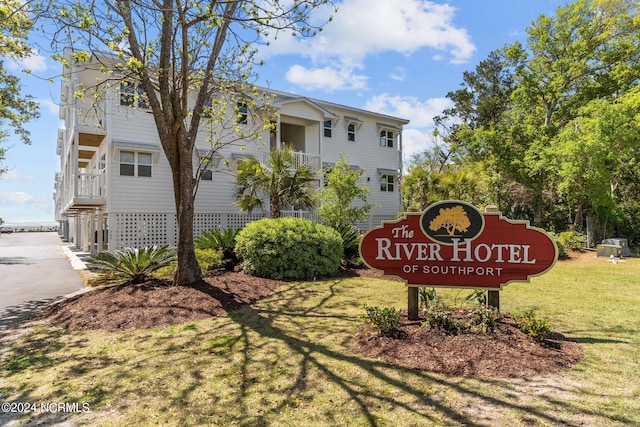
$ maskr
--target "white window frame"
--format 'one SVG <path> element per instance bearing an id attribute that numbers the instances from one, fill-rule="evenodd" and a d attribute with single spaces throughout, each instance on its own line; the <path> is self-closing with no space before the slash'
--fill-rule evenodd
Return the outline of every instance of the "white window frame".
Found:
<path id="1" fill-rule="evenodd" d="M 138 108 L 148 110 L 150 107 L 146 93 L 141 85 L 131 82 L 123 82 L 120 83 L 120 106 L 132 108 Z"/>
<path id="2" fill-rule="evenodd" d="M 380 137 L 380 146 L 382 147 L 393 148 L 394 146 L 394 141 L 396 136 L 396 132 L 390 129 L 382 128 L 379 133 Z"/>
<path id="3" fill-rule="evenodd" d="M 121 149 L 118 156 L 119 172 L 119 176 L 131 177 L 152 178 L 153 176 L 153 153 L 149 152 L 132 150 Z M 122 165 L 129 165 L 133 166 L 133 174 L 123 174 Z M 127 161 L 123 162 L 122 157 L 124 153 L 129 154 L 133 154 L 133 162 Z M 141 162 L 141 156 L 148 157 L 148 162 Z M 147 166 L 149 173 L 141 174 L 141 170 L 146 170 Z"/>
<path id="4" fill-rule="evenodd" d="M 383 192 L 395 192 L 395 188 L 397 184 L 395 179 L 396 175 L 390 174 L 382 174 L 379 179 L 380 185 L 380 191 Z"/>

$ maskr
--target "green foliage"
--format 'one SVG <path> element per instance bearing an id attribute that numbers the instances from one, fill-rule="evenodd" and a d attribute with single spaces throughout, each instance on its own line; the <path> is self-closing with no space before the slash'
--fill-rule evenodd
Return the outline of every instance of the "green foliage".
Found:
<path id="1" fill-rule="evenodd" d="M 226 268 L 224 255 L 222 250 L 218 249 L 208 248 L 196 248 L 195 251 L 196 258 L 200 267 L 201 271 L 206 272 L 218 269 L 222 266 Z"/>
<path id="2" fill-rule="evenodd" d="M 552 233 L 551 236 L 553 239 L 555 243 L 558 250 L 558 257 L 561 258 L 566 258 L 568 254 L 566 249 L 564 243 L 560 240 L 558 235 Z"/>
<path id="3" fill-rule="evenodd" d="M 419 302 L 421 307 L 426 310 L 432 302 L 438 302 L 439 298 L 436 292 L 436 288 L 418 287 Z"/>
<path id="4" fill-rule="evenodd" d="M 283 207 L 287 205 L 306 207 L 313 207 L 315 203 L 313 196 L 313 185 L 316 179 L 315 173 L 311 165 L 307 163 L 298 163 L 291 147 L 287 147 L 270 151 L 266 159 L 262 160 L 254 156 L 239 161 L 236 182 L 238 188 L 236 194 L 236 206 L 245 211 L 250 212 L 257 208 L 263 208 L 265 198 L 269 200 L 271 218 L 279 218 Z"/>
<path id="5" fill-rule="evenodd" d="M 333 274 L 338 270 L 343 255 L 342 240 L 338 232 L 333 229 L 302 218 L 266 218 L 249 224 L 236 236 L 236 253 L 241 261 L 241 266 L 245 272 L 257 276 L 278 279 L 312 279 Z"/>
<path id="6" fill-rule="evenodd" d="M 520 330 L 528 334 L 537 340 L 542 341 L 549 335 L 551 331 L 549 322 L 538 318 L 533 310 L 528 310 L 523 315 L 516 319 L 516 323 Z"/>
<path id="7" fill-rule="evenodd" d="M 475 290 L 471 293 L 465 298 L 465 301 L 475 301 L 477 304 L 482 305 L 486 305 L 487 303 L 487 291 L 478 289 L 476 290 Z"/>
<path id="8" fill-rule="evenodd" d="M 348 267 L 362 266 L 363 262 L 360 256 L 359 249 L 359 245 L 361 238 L 360 231 L 354 226 L 346 223 L 336 227 L 336 229 L 342 238 L 343 244 L 343 255 L 342 264 Z"/>
<path id="9" fill-rule="evenodd" d="M 449 333 L 457 334 L 464 329 L 464 325 L 454 319 L 452 310 L 440 301 L 439 303 L 429 305 L 426 312 L 426 319 L 423 324 L 427 326 L 440 328 Z"/>
<path id="10" fill-rule="evenodd" d="M 584 241 L 586 241 L 586 237 L 583 234 L 572 231 L 566 231 L 561 233 L 557 237 L 557 241 L 560 241 L 565 249 L 574 250 L 580 250 L 584 249 Z"/>
<path id="11" fill-rule="evenodd" d="M 161 268 L 172 264 L 176 259 L 176 255 L 173 249 L 169 245 L 159 246 L 155 246 L 140 248 L 127 248 L 121 251 L 99 253 L 89 261 L 89 268 L 96 269 L 99 276 L 102 275 L 109 280 L 127 280 L 134 284 L 140 283 L 149 278 L 152 273 Z"/>
<path id="12" fill-rule="evenodd" d="M 29 121 L 39 117 L 39 106 L 32 96 L 22 94 L 22 86 L 18 77 L 10 73 L 4 66 L 4 59 L 10 59 L 19 60 L 27 58 L 32 52 L 27 39 L 28 33 L 32 27 L 33 23 L 30 17 L 30 4 L 17 0 L 0 0 L 0 125 L 8 124 L 24 143 L 30 143 L 30 132 L 23 126 Z M 0 127 L 0 143 L 8 136 L 8 132 L 4 131 Z M 0 147 L 0 162 L 4 159 L 6 149 Z M 4 172 L 0 168 L 0 173 Z"/>
<path id="13" fill-rule="evenodd" d="M 223 258 L 222 251 L 218 249 L 201 249 L 195 248 L 195 255 L 201 271 L 204 273 L 212 271 L 223 267 Z M 175 262 L 170 264 L 155 271 L 154 276 L 162 278 L 162 277 L 173 276 L 176 266 Z"/>
<path id="14" fill-rule="evenodd" d="M 321 202 L 317 214 L 323 223 L 339 230 L 343 225 L 352 225 L 367 218 L 372 206 L 366 199 L 372 191 L 367 185 L 359 185 L 363 174 L 363 169 L 352 169 L 346 158 L 341 155 L 339 160 L 332 166 L 328 170 L 325 177 L 325 187 L 320 189 L 316 194 L 316 198 Z M 354 206 L 355 202 L 359 206 Z"/>
<path id="15" fill-rule="evenodd" d="M 381 335 L 390 335 L 397 329 L 402 312 L 401 310 L 390 307 L 381 308 L 377 306 L 369 306 L 365 305 L 365 315 L 362 316 L 364 321 L 372 325 L 378 329 Z"/>
<path id="16" fill-rule="evenodd" d="M 217 249 L 221 251 L 223 264 L 227 271 L 232 271 L 239 261 L 235 253 L 236 234 L 240 231 L 230 228 L 223 231 L 216 229 L 206 230 L 199 236 L 195 238 L 196 248 L 203 249 Z"/>
<path id="17" fill-rule="evenodd" d="M 497 308 L 484 305 L 478 305 L 473 308 L 472 312 L 471 327 L 479 330 L 482 334 L 486 334 L 496 326 L 498 320 L 502 318 L 501 312 Z"/>

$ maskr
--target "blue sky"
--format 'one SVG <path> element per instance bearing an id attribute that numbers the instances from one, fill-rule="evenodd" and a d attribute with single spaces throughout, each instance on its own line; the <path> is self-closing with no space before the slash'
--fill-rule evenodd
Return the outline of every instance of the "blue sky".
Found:
<path id="1" fill-rule="evenodd" d="M 403 136 L 405 159 L 427 147 L 431 140 L 432 118 L 448 106 L 446 93 L 459 88 L 464 71 L 470 71 L 493 50 L 517 41 L 526 42 L 526 27 L 541 14 L 553 15 L 557 7 L 565 4 L 565 0 L 454 0 L 446 1 L 394 0 L 344 0 L 337 2 L 339 11 L 319 35 L 310 39 L 301 39 L 283 35 L 260 53 L 267 63 L 259 69 L 259 84 L 276 89 L 408 119 L 412 122 L 405 128 Z M 41 118 L 27 125 L 32 137 L 32 145 L 24 145 L 13 135 L 1 144 L 9 148 L 4 164 L 10 171 L 0 176 L 0 216 L 6 223 L 35 222 L 50 222 L 54 220 L 53 188 L 55 172 L 59 171 L 59 160 L 55 153 L 57 130 L 61 125 L 58 117 L 59 83 L 52 84 L 39 77 L 51 77 L 59 73 L 60 66 L 40 53 L 22 64 L 8 63 L 11 70 L 18 75 L 23 67 L 32 70 L 34 76 L 23 76 L 24 91 L 35 97 L 41 104 Z M 317 20 L 324 20 L 326 11 L 318 11 Z"/>

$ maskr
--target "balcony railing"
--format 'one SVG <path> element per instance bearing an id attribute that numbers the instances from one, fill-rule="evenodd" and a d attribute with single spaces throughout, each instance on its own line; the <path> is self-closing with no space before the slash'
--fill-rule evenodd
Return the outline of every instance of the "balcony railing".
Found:
<path id="1" fill-rule="evenodd" d="M 314 155 L 308 154 L 301 152 L 292 152 L 294 168 L 306 163 L 310 165 L 315 171 L 319 171 L 321 168 L 321 159 L 319 155 Z"/>
<path id="2" fill-rule="evenodd" d="M 77 190 L 76 197 L 86 199 L 95 199 L 104 198 L 105 194 L 104 181 L 104 174 L 96 174 L 82 173 L 77 175 Z"/>
<path id="3" fill-rule="evenodd" d="M 101 173 L 80 173 L 69 178 L 63 175 L 59 175 L 59 180 L 56 184 L 55 202 L 56 204 L 56 215 L 61 214 L 68 214 L 72 212 L 87 209 L 92 209 L 104 205 L 106 198 L 105 175 Z"/>

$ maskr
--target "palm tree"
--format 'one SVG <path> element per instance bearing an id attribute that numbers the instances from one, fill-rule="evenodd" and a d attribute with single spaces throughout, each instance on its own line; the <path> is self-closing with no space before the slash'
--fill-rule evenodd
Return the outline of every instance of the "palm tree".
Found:
<path id="1" fill-rule="evenodd" d="M 238 187 L 236 195 L 236 206 L 245 211 L 251 212 L 256 208 L 263 208 L 264 199 L 268 198 L 270 205 L 270 214 L 272 218 L 280 218 L 282 206 L 289 205 L 300 206 L 305 208 L 314 206 L 314 183 L 316 179 L 313 167 L 307 163 L 298 164 L 295 160 L 294 153 L 290 147 L 270 151 L 266 159 L 260 160 L 255 155 L 239 161 L 236 183 Z"/>

